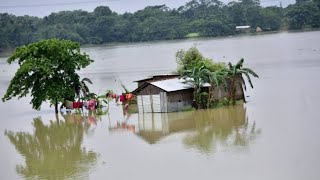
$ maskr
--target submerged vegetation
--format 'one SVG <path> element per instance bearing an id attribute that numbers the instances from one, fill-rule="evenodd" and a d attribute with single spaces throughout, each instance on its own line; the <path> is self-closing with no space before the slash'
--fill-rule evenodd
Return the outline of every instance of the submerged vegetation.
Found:
<path id="1" fill-rule="evenodd" d="M 255 31 L 258 27 L 264 31 L 276 31 L 282 29 L 288 29 L 293 30 L 309 28 L 316 28 L 320 27 L 320 0 L 299 0 L 297 3 L 284 8 L 275 6 L 267 7 L 261 7 L 259 0 L 247 0 L 233 1 L 226 4 L 218 0 L 192 0 L 177 9 L 171 9 L 164 5 L 146 7 L 145 9 L 132 13 L 117 14 L 108 7 L 104 6 L 97 7 L 93 12 L 88 12 L 80 10 L 53 13 L 48 16 L 41 18 L 26 16 L 16 16 L 5 13 L 0 13 L 0 51 L 2 51 L 45 39 L 53 38 L 66 39 L 78 42 L 82 44 L 98 44 L 114 42 L 132 42 L 173 39 L 178 39 L 192 37 L 206 37 L 225 36 L 237 34 L 236 26 L 241 26 L 246 25 L 250 26 L 251 31 Z"/>
<path id="2" fill-rule="evenodd" d="M 232 64 L 230 61 L 228 64 L 215 62 L 213 60 L 206 58 L 200 53 L 196 47 L 192 47 L 187 51 L 181 50 L 177 52 L 176 56 L 178 65 L 177 69 L 177 73 L 184 79 L 186 83 L 192 83 L 194 90 L 193 95 L 194 99 L 193 100 L 197 109 L 217 107 L 230 104 L 231 100 L 233 105 L 235 105 L 237 100 L 236 96 L 236 92 L 240 87 L 240 91 L 246 90 L 246 84 L 243 76 L 245 76 L 252 89 L 253 85 L 251 80 L 251 76 L 258 78 L 259 77 L 254 71 L 249 68 L 244 67 L 244 58 L 240 59 L 237 64 Z M 206 83 L 209 84 L 208 91 L 203 90 L 203 88 Z M 242 92 L 243 97 L 240 98 L 246 101 Z"/>

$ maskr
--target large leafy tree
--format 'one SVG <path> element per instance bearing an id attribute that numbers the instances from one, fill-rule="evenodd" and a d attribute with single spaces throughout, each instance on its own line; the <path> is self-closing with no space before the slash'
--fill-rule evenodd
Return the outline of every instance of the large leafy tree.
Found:
<path id="1" fill-rule="evenodd" d="M 79 79 L 79 76 L 76 71 L 89 65 L 92 61 L 87 54 L 80 52 L 80 44 L 68 40 L 48 39 L 17 48 L 15 52 L 11 55 L 7 61 L 10 64 L 17 61 L 20 66 L 10 83 L 6 93 L 2 99 L 4 101 L 10 100 L 13 97 L 21 98 L 28 95 L 30 93 L 32 98 L 31 103 L 34 109 L 40 110 L 42 103 L 48 100 L 51 104 L 55 105 L 55 111 L 58 112 L 58 103 L 62 102 L 66 99 L 73 100 L 77 92 L 76 91 L 81 88 L 81 83 Z"/>
<path id="2" fill-rule="evenodd" d="M 320 11 L 315 2 L 311 1 L 301 1 L 295 5 L 292 5 L 288 6 L 286 15 L 289 27 L 289 29 L 293 30 L 296 29 L 301 29 L 311 27 L 319 27 L 320 25 L 319 16 L 320 18 Z"/>

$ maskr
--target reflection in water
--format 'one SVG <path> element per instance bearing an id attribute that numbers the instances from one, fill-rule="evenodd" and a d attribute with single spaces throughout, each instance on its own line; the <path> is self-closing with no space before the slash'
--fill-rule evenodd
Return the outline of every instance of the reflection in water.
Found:
<path id="1" fill-rule="evenodd" d="M 256 130 L 255 123 L 249 124 L 248 118 L 246 114 L 246 110 L 243 105 L 239 105 L 239 106 L 220 108 L 208 111 L 199 112 L 195 112 L 193 116 L 195 124 L 195 131 L 185 137 L 184 142 L 186 146 L 198 149 L 203 152 L 211 152 L 218 148 L 219 145 L 224 147 L 231 146 L 247 146 L 251 140 L 253 140 L 257 135 L 261 133 L 260 129 Z"/>
<path id="2" fill-rule="evenodd" d="M 139 114 L 139 131 L 137 134 L 151 144 L 156 143 L 164 137 L 177 132 L 186 132 L 186 135 L 183 139 L 183 143 L 188 147 L 198 149 L 203 152 L 212 152 L 218 145 L 227 146 L 245 146 L 261 132 L 260 128 L 256 131 L 255 122 L 250 124 L 246 114 L 246 110 L 243 105 L 236 105 L 238 106 L 220 108 L 209 110 L 203 110 L 187 112 L 167 113 Z"/>
<path id="3" fill-rule="evenodd" d="M 45 125 L 40 118 L 35 118 L 33 121 L 33 125 L 35 129 L 33 134 L 24 132 L 18 132 L 6 131 L 5 134 L 10 140 L 20 154 L 25 157 L 25 161 L 26 165 L 17 165 L 16 169 L 17 173 L 27 179 L 31 178 L 42 179 L 65 179 L 73 177 L 79 179 L 80 178 L 86 179 L 89 172 L 92 167 L 96 162 L 97 156 L 94 152 L 88 151 L 81 146 L 83 139 L 84 132 L 89 129 L 90 125 L 87 123 L 79 123 L 80 121 L 71 124 L 69 120 L 72 116 L 69 113 L 67 121 L 51 121 L 49 125 Z M 73 115 L 72 119 L 80 120 L 81 116 Z"/>

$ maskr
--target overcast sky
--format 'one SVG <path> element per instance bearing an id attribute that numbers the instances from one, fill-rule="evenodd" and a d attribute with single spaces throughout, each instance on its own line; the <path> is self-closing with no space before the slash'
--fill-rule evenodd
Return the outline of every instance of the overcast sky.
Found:
<path id="1" fill-rule="evenodd" d="M 96 6 L 108 6 L 114 11 L 119 13 L 130 12 L 134 12 L 138 10 L 142 9 L 147 6 L 156 5 L 160 5 L 165 4 L 171 8 L 176 8 L 183 5 L 190 0 L 0 0 L 0 12 L 2 13 L 6 12 L 17 15 L 27 15 L 43 17 L 48 15 L 53 12 L 57 12 L 65 10 L 75 10 L 80 9 L 92 12 Z M 263 5 L 279 5 L 280 0 L 261 0 Z M 284 7 L 285 6 L 296 1 L 295 0 L 281 0 Z M 232 0 L 222 0 L 224 2 L 228 2 Z"/>

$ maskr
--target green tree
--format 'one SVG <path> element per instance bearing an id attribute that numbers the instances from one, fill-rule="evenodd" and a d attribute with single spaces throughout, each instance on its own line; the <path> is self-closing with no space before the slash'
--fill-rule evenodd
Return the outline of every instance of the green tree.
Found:
<path id="1" fill-rule="evenodd" d="M 281 20 L 283 17 L 282 10 L 283 9 L 278 7 L 272 6 L 274 7 L 268 7 L 261 9 L 261 14 L 262 18 L 260 23 L 260 27 L 263 29 L 275 30 L 279 30 L 281 25 Z"/>
<path id="2" fill-rule="evenodd" d="M 193 70 L 192 69 L 197 66 L 202 62 L 204 62 L 204 58 L 205 59 L 196 47 L 191 47 L 188 51 L 180 50 L 176 53 L 176 61 L 178 64 L 177 71 L 180 75 L 183 71 L 189 70 Z"/>
<path id="3" fill-rule="evenodd" d="M 312 1 L 305 1 L 307 2 L 302 2 L 298 4 L 289 6 L 287 9 L 287 13 L 286 16 L 288 20 L 289 29 L 301 29 L 311 27 L 318 27 L 320 26 L 319 17 L 320 10 L 318 8 L 316 3 Z"/>
<path id="4" fill-rule="evenodd" d="M 254 77 L 259 78 L 259 76 L 252 70 L 248 68 L 243 67 L 244 61 L 243 57 L 242 59 L 239 60 L 237 64 L 233 65 L 230 61 L 228 64 L 229 70 L 228 77 L 229 81 L 228 83 L 229 99 L 229 103 L 231 99 L 233 103 L 233 105 L 235 105 L 236 99 L 236 91 L 237 83 L 241 83 L 237 85 L 241 86 L 240 87 L 244 86 L 245 91 L 246 90 L 246 86 L 245 82 L 243 78 L 243 75 L 245 75 L 252 89 L 253 87 L 253 85 L 250 76 L 251 75 Z"/>
<path id="5" fill-rule="evenodd" d="M 55 112 L 58 113 L 58 103 L 62 102 L 66 99 L 70 100 L 74 100 L 76 89 L 80 89 L 81 83 L 79 79 L 79 75 L 75 71 L 87 67 L 92 61 L 87 54 L 80 52 L 80 44 L 68 40 L 48 39 L 50 40 L 45 40 L 17 48 L 15 52 L 11 55 L 7 61 L 10 64 L 18 60 L 19 67 L 20 66 L 10 83 L 5 95 L 1 100 L 5 101 L 9 100 L 13 97 L 21 98 L 28 95 L 30 92 L 32 99 L 30 103 L 34 109 L 40 110 L 42 103 L 49 100 L 51 104 L 55 105 Z"/>

